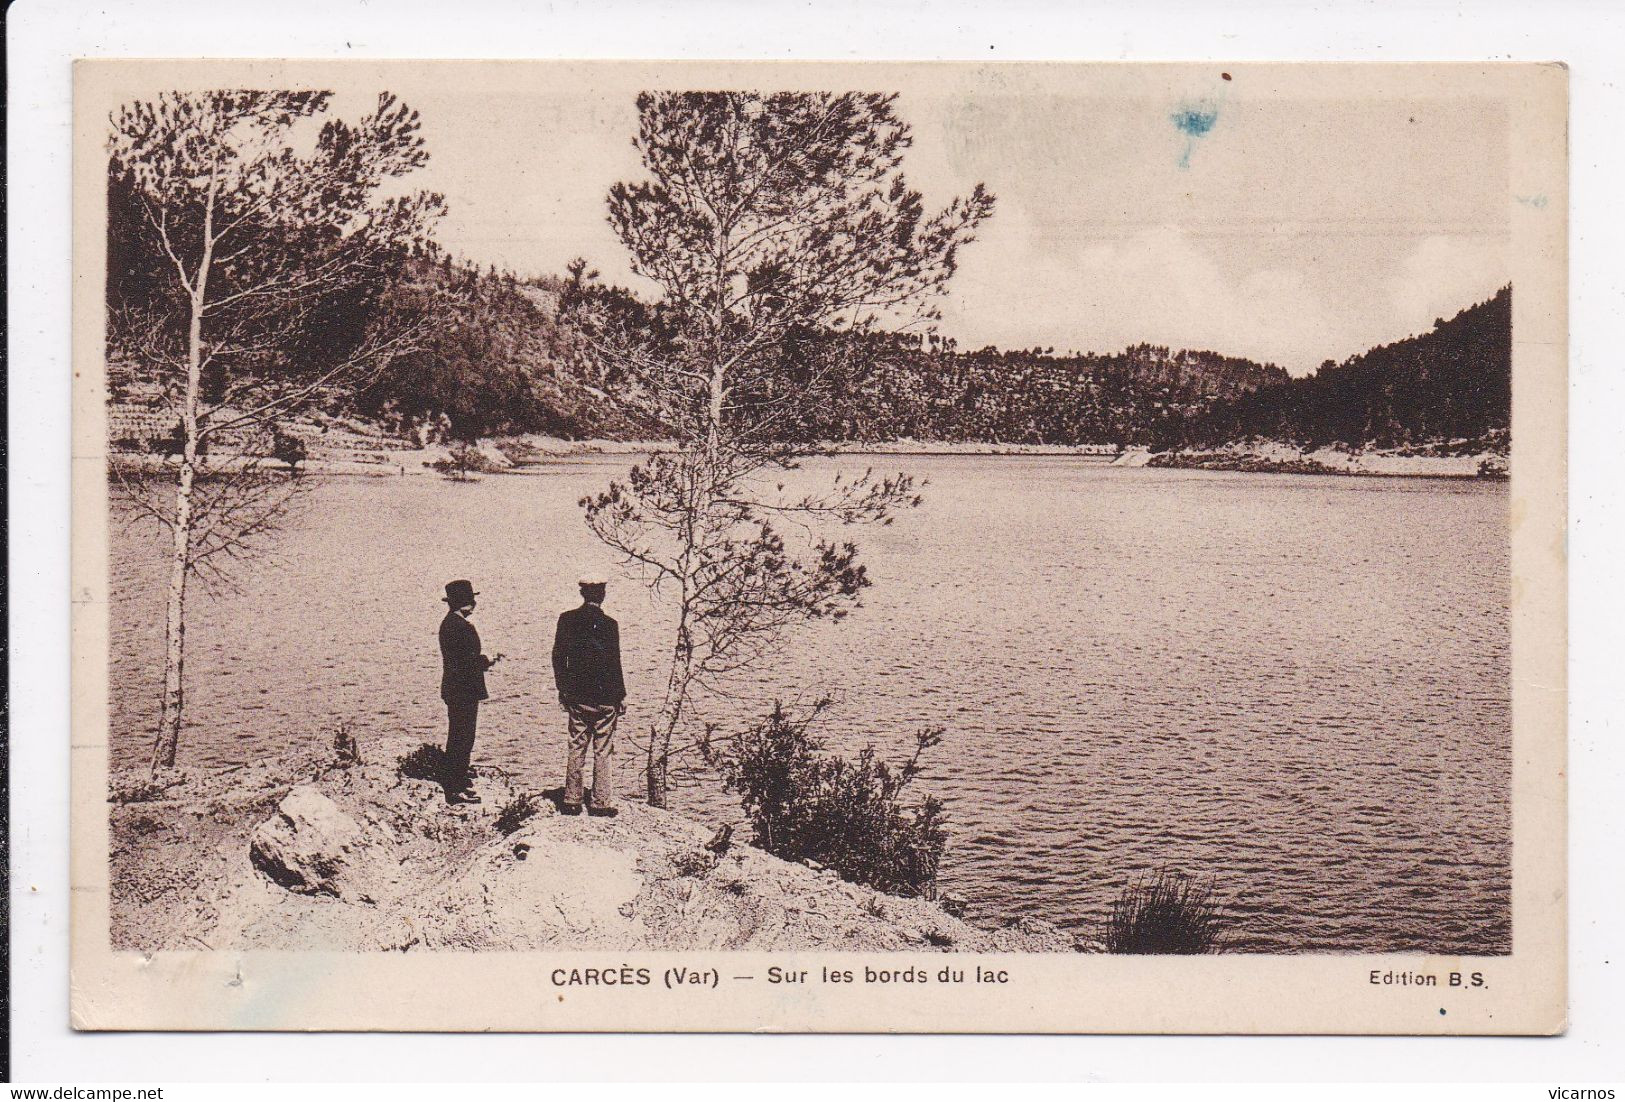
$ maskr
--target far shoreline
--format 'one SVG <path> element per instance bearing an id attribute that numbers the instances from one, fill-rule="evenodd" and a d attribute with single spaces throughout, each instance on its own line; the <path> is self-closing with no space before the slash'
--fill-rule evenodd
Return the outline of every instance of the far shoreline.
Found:
<path id="1" fill-rule="evenodd" d="M 812 444 L 808 457 L 843 456 L 1007 458 L 1055 458 L 1079 460 L 1091 466 L 1254 473 L 1495 481 L 1507 480 L 1507 455 L 1501 451 L 1471 447 L 1464 442 L 1406 449 L 1361 449 L 1332 446 L 1311 451 L 1275 442 L 1234 443 L 1208 449 L 1155 452 L 1143 447 L 984 442 L 903 440 L 856 444 Z M 477 444 L 487 469 L 469 472 L 462 480 L 475 482 L 488 475 L 522 474 L 579 459 L 646 455 L 672 449 L 671 441 L 573 440 L 534 435 L 483 439 Z M 328 449 L 317 445 L 299 465 L 299 473 L 361 477 L 438 477 L 459 480 L 442 469 L 450 453 L 446 447 L 398 448 L 376 439 Z M 171 465 L 174 458 L 150 453 L 111 452 L 108 460 L 127 469 L 163 470 Z M 233 467 L 255 461 L 248 456 L 227 456 L 224 463 Z M 1415 454 L 1455 448 L 1459 454 Z M 270 470 L 283 470 L 276 462 L 260 457 Z"/>

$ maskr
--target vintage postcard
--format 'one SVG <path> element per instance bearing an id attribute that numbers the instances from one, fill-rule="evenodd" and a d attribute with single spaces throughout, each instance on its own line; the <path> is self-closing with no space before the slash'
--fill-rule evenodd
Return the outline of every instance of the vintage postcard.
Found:
<path id="1" fill-rule="evenodd" d="M 1097 64 L 97 60 L 76 67 L 73 1012 L 78 1029 L 299 1030 L 1553 1033 L 1565 1029 L 1565 498 L 1567 70 L 1557 65 Z"/>

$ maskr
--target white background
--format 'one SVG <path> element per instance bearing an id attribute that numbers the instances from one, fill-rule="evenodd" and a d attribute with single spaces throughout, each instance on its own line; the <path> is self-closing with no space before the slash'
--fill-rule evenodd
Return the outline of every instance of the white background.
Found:
<path id="1" fill-rule="evenodd" d="M 13 1076 L 23 1081 L 148 1083 L 205 1080 L 302 1080 L 782 1078 L 1180 1080 L 1519 1080 L 1570 1086 L 1625 1079 L 1625 1022 L 1620 979 L 1625 907 L 1625 771 L 1620 746 L 1622 577 L 1620 472 L 1625 254 L 1625 3 L 1578 0 L 1465 3 L 1112 3 L 826 0 L 817 3 L 458 0 L 308 0 L 21 3 L 8 10 L 9 117 L 12 856 Z M 1258 1038 L 1120 1038 L 77 1035 L 68 1029 L 68 537 L 71 58 L 79 56 L 888 58 L 1126 60 L 1563 60 L 1571 66 L 1571 976 L 1572 1030 L 1558 1039 Z"/>

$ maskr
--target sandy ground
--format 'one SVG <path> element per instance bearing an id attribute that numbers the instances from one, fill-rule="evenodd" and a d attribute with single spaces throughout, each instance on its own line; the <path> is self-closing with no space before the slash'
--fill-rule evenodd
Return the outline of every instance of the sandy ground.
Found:
<path id="1" fill-rule="evenodd" d="M 502 772 L 484 768 L 476 783 L 483 805 L 449 807 L 439 784 L 405 775 L 398 762 L 405 745 L 365 747 L 366 763 L 287 761 L 175 777 L 155 787 L 140 773 L 116 775 L 111 786 L 113 946 L 148 951 L 189 947 L 373 951 L 595 949 L 781 949 L 1071 952 L 1095 948 L 1050 924 L 1027 919 L 1000 930 L 984 930 L 951 916 L 933 902 L 884 895 L 736 842 L 720 853 L 707 848 L 713 829 L 682 817 L 628 802 L 616 818 L 560 815 L 548 797 L 530 801 L 536 810 L 505 835 L 497 819 L 521 795 Z"/>

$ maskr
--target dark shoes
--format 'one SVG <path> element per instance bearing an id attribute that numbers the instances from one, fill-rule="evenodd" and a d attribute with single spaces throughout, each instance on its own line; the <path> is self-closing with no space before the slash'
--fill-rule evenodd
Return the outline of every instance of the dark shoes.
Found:
<path id="1" fill-rule="evenodd" d="M 480 796 L 470 788 L 461 792 L 447 795 L 448 803 L 455 805 L 477 805 L 483 802 Z"/>
<path id="2" fill-rule="evenodd" d="M 604 807 L 591 806 L 588 811 L 589 815 L 599 817 L 615 817 L 618 813 L 618 809 L 612 806 Z"/>
<path id="3" fill-rule="evenodd" d="M 577 804 L 561 803 L 559 809 L 561 814 L 568 816 L 580 815 L 583 809 L 582 804 Z"/>

